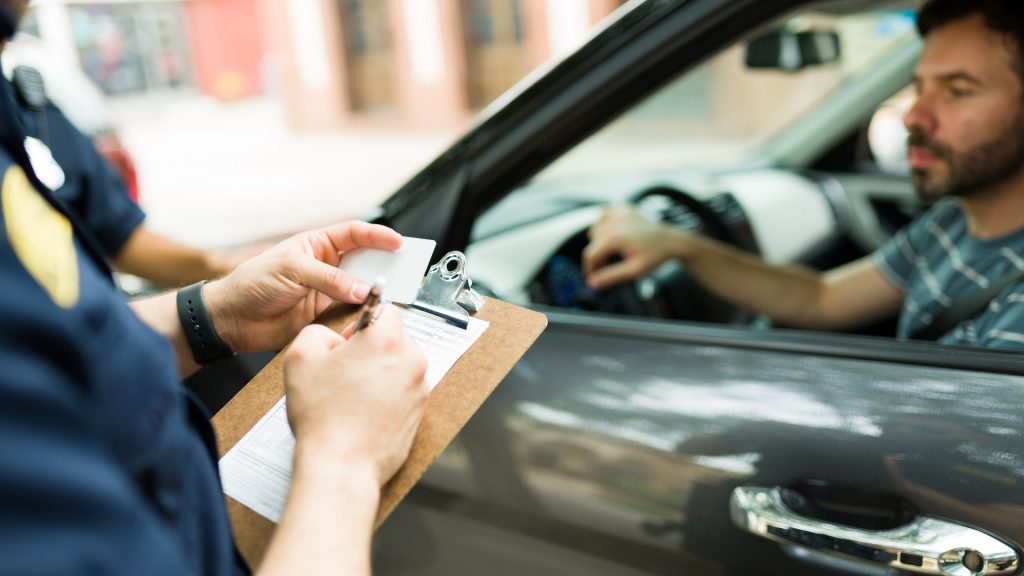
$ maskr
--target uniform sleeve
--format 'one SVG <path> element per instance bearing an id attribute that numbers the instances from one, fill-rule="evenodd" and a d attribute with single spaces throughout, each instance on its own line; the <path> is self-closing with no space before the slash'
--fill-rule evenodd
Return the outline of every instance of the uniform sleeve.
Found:
<path id="1" fill-rule="evenodd" d="M 0 569 L 1 574 L 125 574 L 183 574 L 187 571 L 163 522 L 141 496 L 138 489 L 99 442 L 89 421 L 87 396 L 66 370 L 26 345 L 18 346 L 5 337 L 0 355 L 0 443 Z"/>
<path id="2" fill-rule="evenodd" d="M 58 131 L 65 133 L 74 144 L 76 157 L 81 163 L 82 180 L 80 198 L 76 199 L 72 207 L 78 214 L 86 226 L 103 248 L 109 258 L 119 253 L 130 236 L 144 220 L 146 214 L 129 198 L 124 180 L 99 152 L 90 138 L 79 131 L 57 109 L 51 109 L 51 129 L 56 137 Z"/>

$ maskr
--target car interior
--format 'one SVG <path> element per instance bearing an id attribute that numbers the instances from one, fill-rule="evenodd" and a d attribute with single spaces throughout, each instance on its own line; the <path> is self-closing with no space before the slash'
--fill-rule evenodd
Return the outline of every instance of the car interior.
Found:
<path id="1" fill-rule="evenodd" d="M 467 251 L 475 287 L 515 303 L 676 320 L 722 323 L 763 329 L 771 323 L 723 302 L 700 287 L 679 262 L 669 262 L 646 277 L 596 294 L 586 286 L 580 269 L 581 251 L 587 243 L 587 230 L 610 204 L 632 203 L 648 217 L 702 233 L 774 262 L 798 264 L 825 271 L 873 252 L 922 208 L 908 179 L 902 112 L 912 99 L 907 89 L 921 45 L 915 30 L 913 7 L 902 3 L 827 3 L 799 10 L 765 26 L 676 77 L 548 165 L 476 219 Z M 858 333 L 893 336 L 896 319 L 858 329 Z"/>

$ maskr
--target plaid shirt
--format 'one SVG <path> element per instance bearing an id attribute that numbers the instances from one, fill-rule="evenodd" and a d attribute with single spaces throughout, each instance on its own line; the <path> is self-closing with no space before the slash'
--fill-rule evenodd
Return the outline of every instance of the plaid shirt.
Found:
<path id="1" fill-rule="evenodd" d="M 897 234 L 873 255 L 874 262 L 885 278 L 906 294 L 896 336 L 905 339 L 930 325 L 948 308 L 958 301 L 1024 269 L 1024 229 L 987 242 L 969 234 L 967 219 L 956 199 L 947 198 L 940 201 Z M 939 339 L 941 343 L 1000 348 L 1024 349 L 1024 282 L 1016 282 L 1004 289 L 982 310 Z"/>

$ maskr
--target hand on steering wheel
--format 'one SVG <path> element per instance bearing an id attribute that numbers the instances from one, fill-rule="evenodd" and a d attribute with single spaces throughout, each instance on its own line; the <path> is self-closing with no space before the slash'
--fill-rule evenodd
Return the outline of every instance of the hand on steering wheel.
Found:
<path id="1" fill-rule="evenodd" d="M 690 232 L 658 222 L 653 222 L 642 215 L 632 206 L 618 206 L 605 212 L 597 223 L 592 226 L 588 232 L 589 243 L 582 253 L 582 271 L 590 288 L 594 290 L 602 290 L 646 275 L 670 259 L 682 256 Z"/>
<path id="2" fill-rule="evenodd" d="M 669 206 L 661 211 L 661 223 L 646 219 L 634 208 L 629 206 L 612 209 L 592 228 L 575 233 L 558 249 L 530 286 L 531 299 L 540 304 L 621 314 L 718 322 L 743 322 L 743 313 L 704 290 L 689 274 L 679 259 L 688 248 L 688 238 L 697 233 L 734 245 L 741 245 L 733 230 L 725 222 L 720 214 L 698 199 L 678 189 L 667 186 L 657 186 L 640 191 L 629 199 L 634 207 L 652 197 L 668 199 Z"/>

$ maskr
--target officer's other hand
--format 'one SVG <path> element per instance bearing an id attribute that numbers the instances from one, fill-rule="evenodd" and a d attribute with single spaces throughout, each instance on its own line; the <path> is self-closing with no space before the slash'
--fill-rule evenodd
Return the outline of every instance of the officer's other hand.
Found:
<path id="1" fill-rule="evenodd" d="M 284 368 L 288 417 L 296 439 L 296 463 L 307 457 L 312 462 L 343 462 L 347 470 L 371 473 L 381 487 L 406 460 L 429 391 L 424 379 L 426 359 L 413 342 L 403 335 L 401 313 L 393 306 L 386 306 L 376 322 L 348 339 L 321 325 L 311 325 L 302 330 L 286 353 Z"/>
<path id="2" fill-rule="evenodd" d="M 647 219 L 631 207 L 623 206 L 610 209 L 589 229 L 590 242 L 583 251 L 582 269 L 589 287 L 596 290 L 602 290 L 647 274 L 675 255 L 680 243 L 686 240 L 686 232 Z"/>
<path id="3" fill-rule="evenodd" d="M 398 233 L 384 226 L 354 221 L 299 234 L 242 263 L 232 272 L 223 278 L 210 283 L 204 289 L 204 296 L 214 324 L 221 338 L 236 352 L 273 350 L 282 347 L 334 301 L 359 303 L 366 299 L 370 286 L 341 271 L 337 266 L 343 253 L 361 247 L 395 250 L 401 247 L 402 239 Z"/>

